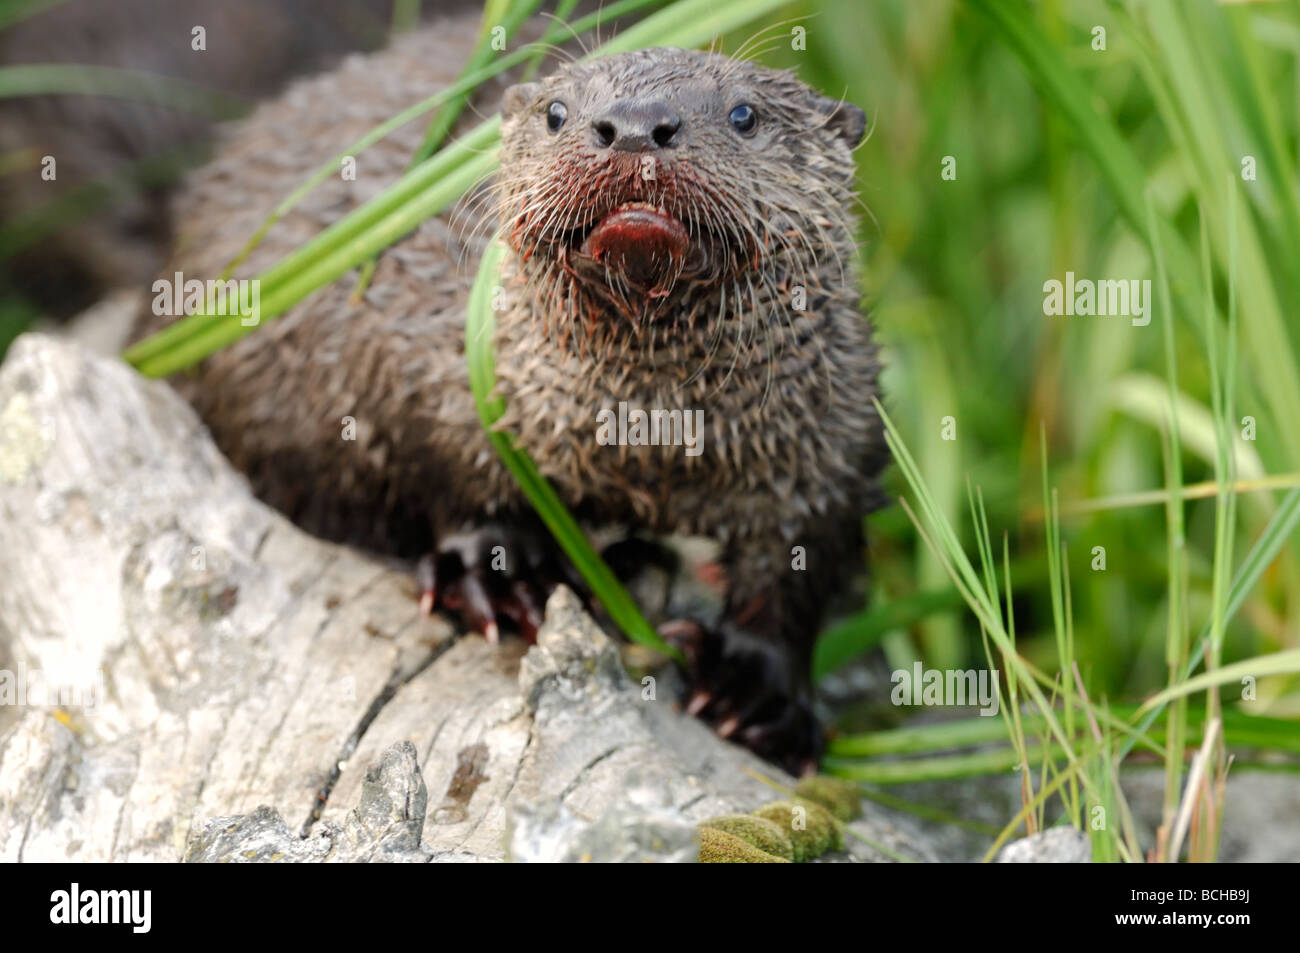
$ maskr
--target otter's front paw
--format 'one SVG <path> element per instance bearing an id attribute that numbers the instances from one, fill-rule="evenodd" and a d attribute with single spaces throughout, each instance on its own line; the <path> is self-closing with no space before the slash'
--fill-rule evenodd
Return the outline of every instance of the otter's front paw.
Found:
<path id="1" fill-rule="evenodd" d="M 661 627 L 661 634 L 680 649 L 688 660 L 688 692 L 684 710 L 708 723 L 722 737 L 742 745 L 798 777 L 816 772 L 824 746 L 823 731 L 811 708 L 808 690 L 801 685 L 802 675 L 781 645 L 751 634 L 732 621 L 726 619 L 712 631 L 690 621 L 668 623 Z"/>
<path id="2" fill-rule="evenodd" d="M 527 641 L 533 642 L 543 619 L 545 600 L 557 583 L 562 582 L 583 591 L 562 556 L 546 533 L 528 528 L 489 525 L 473 530 L 451 534 L 439 539 L 436 552 L 422 557 L 415 568 L 422 613 L 444 608 L 463 617 L 466 624 L 480 631 L 494 645 L 499 639 L 499 619 L 507 619 Z"/>

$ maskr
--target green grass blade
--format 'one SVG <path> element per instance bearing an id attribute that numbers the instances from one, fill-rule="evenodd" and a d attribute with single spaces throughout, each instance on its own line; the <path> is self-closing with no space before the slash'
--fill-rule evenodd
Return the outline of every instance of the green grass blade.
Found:
<path id="1" fill-rule="evenodd" d="M 1224 616 L 1225 623 L 1235 615 L 1274 560 L 1300 526 L 1300 490 L 1293 490 L 1288 494 L 1243 562 L 1234 578 Z M 1183 678 L 1189 678 L 1202 659 L 1211 633 L 1211 623 L 1207 622 L 1183 671 Z M 1136 726 L 1139 731 L 1145 733 L 1164 709 L 1165 702 L 1155 701 Z M 1119 749 L 1117 756 L 1122 759 L 1135 743 L 1130 739 Z"/>
<path id="2" fill-rule="evenodd" d="M 109 97 L 153 104 L 175 110 L 220 119 L 231 118 L 247 112 L 248 105 L 239 99 L 186 80 L 122 68 L 58 63 L 0 66 L 0 98 L 6 98 L 52 94 Z"/>
<path id="3" fill-rule="evenodd" d="M 617 578 L 587 540 L 581 529 L 527 454 L 515 447 L 509 435 L 493 427 L 505 411 L 505 403 L 495 392 L 494 358 L 492 348 L 495 326 L 491 303 L 504 253 L 503 245 L 494 242 L 483 258 L 471 294 L 466 326 L 466 353 L 471 387 L 481 421 L 499 455 L 555 538 L 619 627 L 631 639 L 650 648 L 684 661 L 677 650 L 663 641 L 647 621 Z"/>
<path id="4" fill-rule="evenodd" d="M 1238 662 L 1184 680 L 1150 698 L 1139 710 L 1139 714 L 1145 714 L 1157 707 L 1214 686 L 1219 686 L 1248 677 L 1256 678 L 1273 675 L 1300 673 L 1300 648 L 1259 656 Z"/>

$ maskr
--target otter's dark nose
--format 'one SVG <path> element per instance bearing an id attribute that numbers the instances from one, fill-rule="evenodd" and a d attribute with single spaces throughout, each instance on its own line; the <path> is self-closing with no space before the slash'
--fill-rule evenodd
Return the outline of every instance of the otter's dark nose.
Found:
<path id="1" fill-rule="evenodd" d="M 620 100 L 599 115 L 592 123 L 596 143 L 601 147 L 630 152 L 650 151 L 675 145 L 674 138 L 681 126 L 681 118 L 666 104 L 656 101 Z"/>

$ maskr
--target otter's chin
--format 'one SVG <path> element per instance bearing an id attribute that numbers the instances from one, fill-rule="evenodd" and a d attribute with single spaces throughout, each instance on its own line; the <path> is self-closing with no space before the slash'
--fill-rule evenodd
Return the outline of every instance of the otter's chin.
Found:
<path id="1" fill-rule="evenodd" d="M 619 206 L 596 223 L 579 248 L 579 253 L 620 274 L 632 285 L 650 292 L 666 291 L 683 271 L 684 267 L 699 255 L 691 255 L 692 245 L 690 235 L 682 222 L 662 209 L 647 203 L 631 202 Z"/>

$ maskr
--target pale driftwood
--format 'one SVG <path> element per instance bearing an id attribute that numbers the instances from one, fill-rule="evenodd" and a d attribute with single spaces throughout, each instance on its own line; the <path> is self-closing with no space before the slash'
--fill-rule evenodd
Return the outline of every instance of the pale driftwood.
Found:
<path id="1" fill-rule="evenodd" d="M 92 706 L 11 705 L 0 709 L 0 860 L 173 861 L 180 859 L 349 860 L 492 860 L 505 858 L 507 822 L 513 818 L 516 859 L 592 856 L 613 859 L 692 856 L 690 822 L 721 812 L 752 808 L 776 796 L 753 775 L 790 780 L 628 681 L 617 652 L 566 590 L 556 592 L 537 648 L 509 639 L 497 650 L 475 636 L 458 638 L 443 620 L 420 618 L 407 572 L 307 536 L 250 496 L 187 407 L 162 383 L 144 381 L 122 363 L 51 338 L 29 335 L 16 341 L 0 371 L 0 670 L 48 685 L 88 685 L 102 672 L 103 690 Z M 897 853 L 928 860 L 925 846 L 874 811 L 858 830 Z M 862 860 L 884 857 L 853 838 L 851 852 Z"/>

